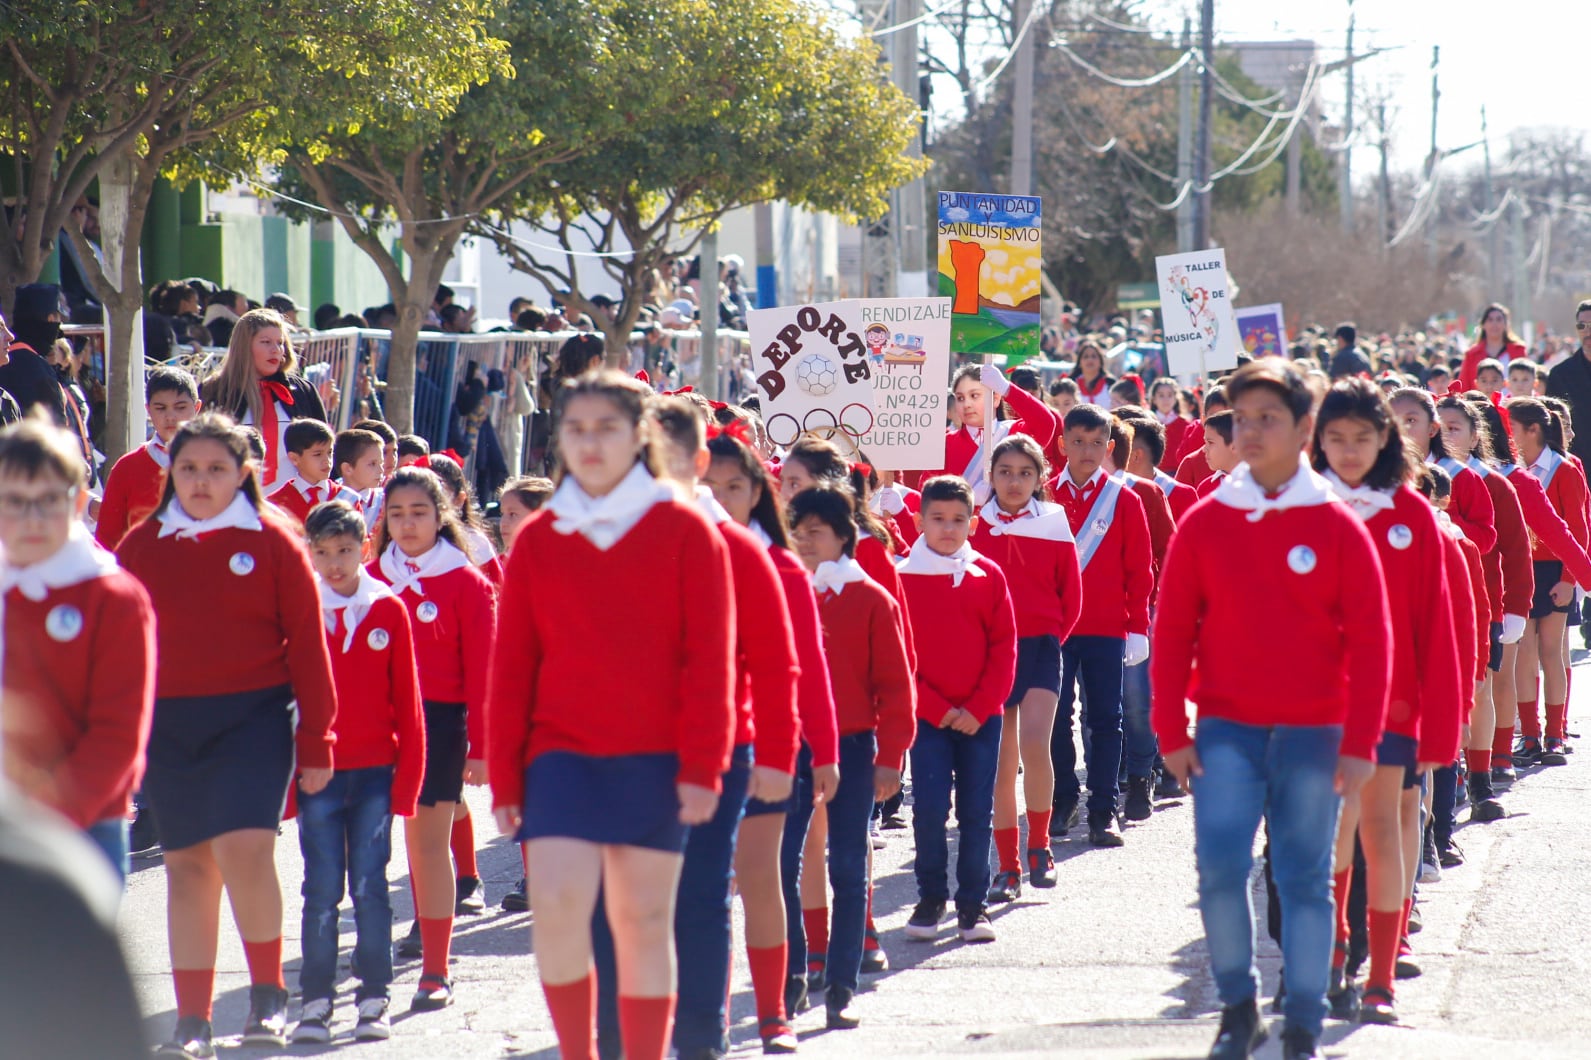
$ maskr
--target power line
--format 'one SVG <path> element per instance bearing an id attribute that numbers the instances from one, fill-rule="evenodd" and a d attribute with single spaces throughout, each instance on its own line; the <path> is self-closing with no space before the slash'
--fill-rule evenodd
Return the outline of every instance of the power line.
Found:
<path id="1" fill-rule="evenodd" d="M 1146 78 L 1134 79 L 1118 78 L 1108 74 L 1077 54 L 1064 40 L 1051 41 L 1050 46 L 1059 51 L 1075 64 L 1093 76 L 1117 87 L 1128 88 L 1142 88 L 1155 86 L 1174 75 L 1190 62 L 1196 61 L 1195 52 L 1191 49 L 1183 52 L 1175 63 L 1163 70 Z"/>
<path id="2" fill-rule="evenodd" d="M 977 82 L 972 86 L 975 91 L 981 90 L 993 82 L 1012 60 L 1023 39 L 1035 21 L 1041 9 L 1040 4 L 1034 3 L 1031 7 L 1027 18 L 1015 36 L 998 65 L 984 78 Z"/>

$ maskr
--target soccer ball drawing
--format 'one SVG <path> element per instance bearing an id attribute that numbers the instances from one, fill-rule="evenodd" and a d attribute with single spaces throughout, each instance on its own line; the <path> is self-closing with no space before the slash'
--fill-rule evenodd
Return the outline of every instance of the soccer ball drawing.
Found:
<path id="1" fill-rule="evenodd" d="M 822 397 L 831 394 L 836 390 L 838 382 L 838 369 L 832 361 L 818 353 L 810 353 L 798 363 L 796 371 L 797 382 L 802 390 L 813 397 Z"/>

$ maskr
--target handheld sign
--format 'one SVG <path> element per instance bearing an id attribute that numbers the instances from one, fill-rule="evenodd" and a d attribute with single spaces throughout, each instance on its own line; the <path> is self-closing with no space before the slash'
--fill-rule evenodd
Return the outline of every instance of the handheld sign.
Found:
<path id="1" fill-rule="evenodd" d="M 767 435 L 774 444 L 786 448 L 807 432 L 840 442 L 844 448 L 855 450 L 858 441 L 875 427 L 872 372 L 862 331 L 860 305 L 853 300 L 749 311 L 747 318 L 754 372 L 762 399 Z"/>
<path id="2" fill-rule="evenodd" d="M 1287 349 L 1287 336 L 1284 324 L 1283 306 L 1279 303 L 1237 309 L 1235 313 L 1237 324 L 1245 351 L 1254 357 L 1280 355 L 1285 354 Z"/>
<path id="3" fill-rule="evenodd" d="M 938 294 L 952 299 L 952 352 L 971 356 L 998 355 L 1005 366 L 1014 366 L 1039 353 L 1040 335 L 1042 201 L 1038 198 L 991 193 L 940 192 L 938 196 Z"/>
<path id="4" fill-rule="evenodd" d="M 1169 370 L 1174 376 L 1205 376 L 1208 372 L 1235 368 L 1241 343 L 1230 298 L 1224 250 L 1215 248 L 1209 250 L 1156 257 L 1156 267 L 1161 296 L 1162 327 Z"/>
<path id="5" fill-rule="evenodd" d="M 944 465 L 947 393 L 950 375 L 951 300 L 944 298 L 863 299 L 860 304 L 863 335 L 871 365 L 876 418 L 872 429 L 861 437 L 859 445 L 873 466 L 898 471 L 937 469 Z"/>

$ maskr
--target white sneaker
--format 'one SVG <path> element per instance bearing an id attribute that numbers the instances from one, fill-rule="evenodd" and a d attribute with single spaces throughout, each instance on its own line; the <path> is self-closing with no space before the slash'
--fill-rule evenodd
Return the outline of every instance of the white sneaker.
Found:
<path id="1" fill-rule="evenodd" d="M 1432 883 L 1439 882 L 1442 878 L 1442 872 L 1438 864 L 1422 861 L 1419 868 L 1417 879 L 1418 883 Z"/>
<path id="2" fill-rule="evenodd" d="M 969 943 L 983 943 L 995 941 L 996 936 L 992 923 L 986 913 L 981 911 L 974 912 L 958 913 L 958 930 L 963 941 Z"/>
<path id="3" fill-rule="evenodd" d="M 360 1041 L 388 1040 L 391 1034 L 390 1022 L 388 1014 L 389 1000 L 384 998 L 370 998 L 358 1003 L 358 1020 L 354 1033 L 355 1040 Z"/>
<path id="4" fill-rule="evenodd" d="M 304 1002 L 300 1020 L 292 1035 L 292 1043 L 329 1043 L 332 1037 L 331 1028 L 333 1017 L 333 1003 L 327 999 L 315 999 Z"/>

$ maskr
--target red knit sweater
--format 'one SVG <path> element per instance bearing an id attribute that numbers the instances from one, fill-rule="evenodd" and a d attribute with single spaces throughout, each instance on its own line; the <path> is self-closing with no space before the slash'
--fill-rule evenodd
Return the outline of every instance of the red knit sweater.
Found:
<path id="1" fill-rule="evenodd" d="M 1217 717 L 1248 725 L 1343 725 L 1341 753 L 1370 760 L 1383 731 L 1391 676 L 1391 634 L 1388 599 L 1376 550 L 1359 518 L 1335 502 L 1268 513 L 1258 521 L 1216 499 L 1197 504 L 1177 528 L 1162 576 L 1151 651 L 1152 723 L 1164 754 L 1189 747 L 1187 700 L 1196 701 L 1200 717 Z"/>
<path id="2" fill-rule="evenodd" d="M 1123 638 L 1129 633 L 1147 634 L 1149 630 L 1149 603 L 1155 587 L 1151 541 L 1143 504 L 1134 490 L 1121 489 L 1109 527 L 1086 568 L 1082 568 L 1083 606 L 1071 634 Z M 1070 476 L 1063 476 L 1055 499 L 1066 508 L 1073 534 L 1078 540 L 1090 516 L 1097 488 L 1080 498 L 1066 485 Z"/>
<path id="3" fill-rule="evenodd" d="M 865 573 L 888 592 L 897 604 L 897 618 L 901 625 L 903 641 L 911 667 L 915 670 L 916 662 L 915 638 L 900 578 L 893 561 L 881 542 L 865 531 L 859 528 L 854 560 Z"/>
<path id="4" fill-rule="evenodd" d="M 870 580 L 847 584 L 840 593 L 826 592 L 819 596 L 818 607 L 830 680 L 834 695 L 838 735 L 843 737 L 869 731 L 876 732 L 878 747 L 876 764 L 899 770 L 915 736 L 916 698 L 895 601 L 880 587 Z"/>
<path id="5" fill-rule="evenodd" d="M 1484 679 L 1487 673 L 1490 650 L 1490 635 L 1489 624 L 1492 620 L 1492 608 L 1485 587 L 1484 572 L 1481 554 L 1472 541 L 1466 539 L 1457 542 L 1466 565 L 1467 580 L 1471 591 L 1473 620 L 1476 636 L 1475 665 L 1473 669 L 1474 680 L 1479 681 Z M 1473 704 L 1473 690 L 1471 690 L 1471 704 Z"/>
<path id="6" fill-rule="evenodd" d="M 1520 493 L 1531 535 L 1533 560 L 1564 560 L 1566 573 L 1577 559 L 1576 552 L 1584 553 L 1587 543 L 1586 497 L 1587 485 L 1578 468 L 1565 458 L 1547 485 L 1543 486 L 1533 473 L 1525 472 L 1536 484 L 1536 488 L 1520 484 L 1517 471 L 1509 476 Z M 1538 493 L 1545 498 L 1557 519 L 1550 519 L 1535 499 Z M 1557 530 L 1560 524 L 1567 530 L 1567 539 Z"/>
<path id="7" fill-rule="evenodd" d="M 359 622 L 347 651 L 342 650 L 346 638 L 345 611 L 337 612 L 336 627 L 325 632 L 338 698 L 338 710 L 334 727 L 337 743 L 337 764 L 339 771 L 395 765 L 392 793 L 393 814 L 413 817 L 424 774 L 425 738 L 420 690 L 408 611 L 398 599 L 389 595 L 377 599 Z"/>
<path id="8" fill-rule="evenodd" d="M 923 641 L 916 673 L 917 717 L 936 727 L 951 709 L 964 708 L 982 723 L 1002 713 L 1015 676 L 1017 629 L 1007 581 L 997 563 L 981 555 L 975 562 L 986 576 L 965 575 L 957 587 L 951 575 L 903 574 L 908 603 Z"/>
<path id="9" fill-rule="evenodd" d="M 227 694 L 291 685 L 299 712 L 296 740 L 299 767 L 331 768 L 336 702 L 315 577 L 297 526 L 268 506 L 260 510 L 261 530 L 225 528 L 191 538 L 174 535 L 159 539 L 160 522 L 151 518 L 132 529 L 116 552 L 121 564 L 143 582 L 157 615 L 158 697 L 190 697 Z"/>
<path id="10" fill-rule="evenodd" d="M 1005 576 L 1014 610 L 1018 638 L 1052 635 L 1064 640 L 1072 632 L 1082 608 L 1083 588 L 1074 543 L 1008 534 L 992 535 L 985 519 L 981 519 L 970 541 L 975 550 L 998 565 Z"/>
<path id="11" fill-rule="evenodd" d="M 734 601 L 725 540 L 695 507 L 671 501 L 656 504 L 610 550 L 599 550 L 584 535 L 555 532 L 552 512 L 539 511 L 524 525 L 508 558 L 496 650 L 492 655 L 488 714 L 490 779 L 495 807 L 523 805 L 523 769 L 537 755 L 551 751 L 570 751 L 594 757 L 669 752 L 680 756 L 679 781 L 718 791 L 734 738 Z"/>
<path id="12" fill-rule="evenodd" d="M 1507 476 L 1489 467 L 1481 478 L 1493 503 L 1497 542 L 1491 550 L 1485 550 L 1482 557 L 1488 596 L 1492 609 L 1492 622 L 1500 621 L 1504 615 L 1527 616 L 1531 608 L 1534 591 L 1534 579 L 1529 534 L 1517 491 Z"/>
<path id="13" fill-rule="evenodd" d="M 487 734 L 486 703 L 488 664 L 497 629 L 496 596 L 491 584 L 477 568 L 464 566 L 435 577 L 422 579 L 423 594 L 408 588 L 397 597 L 408 610 L 422 699 L 431 702 L 465 703 L 470 759 L 486 760 Z M 390 584 L 377 559 L 366 567 L 371 575 L 386 584 Z M 422 617 L 422 606 L 431 620 Z"/>
<path id="14" fill-rule="evenodd" d="M 1182 459 L 1178 464 L 1174 477 L 1183 484 L 1195 489 L 1206 479 L 1214 473 L 1208 464 L 1202 445 Z M 1202 440 L 1202 427 L 1198 435 Z"/>
<path id="15" fill-rule="evenodd" d="M 1042 449 L 1048 447 L 1059 430 L 1060 422 L 1054 411 L 1037 398 L 1013 385 L 1002 400 L 1009 404 L 1017 419 L 1009 433 L 1027 435 L 1035 440 Z M 945 468 L 929 473 L 923 473 L 921 480 L 944 474 L 963 476 L 978 450 L 978 444 L 967 431 L 959 429 L 946 432 Z"/>
<path id="16" fill-rule="evenodd" d="M 310 512 L 316 505 L 340 498 L 354 507 L 360 503 L 360 496 L 355 492 L 342 486 L 339 482 L 329 479 L 316 487 L 314 495 L 316 499 L 312 501 L 301 492 L 293 479 L 289 478 L 282 486 L 269 495 L 268 500 L 292 516 L 301 524 L 305 522 Z"/>
<path id="17" fill-rule="evenodd" d="M 1482 554 L 1492 549 L 1497 540 L 1495 505 L 1482 477 L 1471 469 L 1461 466 L 1452 477 L 1452 484 L 1449 504 L 1446 510 L 1452 519 Z"/>
<path id="18" fill-rule="evenodd" d="M 811 751 L 814 766 L 832 765 L 838 762 L 837 729 L 834 698 L 825 657 L 816 597 L 809 576 L 796 557 L 786 549 L 774 546 L 769 548 L 769 554 L 779 575 L 785 596 L 799 669 L 799 677 L 796 692 L 801 734 Z"/>
<path id="19" fill-rule="evenodd" d="M 4 740 L 11 775 L 25 792 L 84 828 L 105 818 L 125 816 L 142 775 L 155 691 L 155 616 L 147 594 L 136 578 L 120 570 L 50 591 L 42 601 L 31 601 L 15 588 L 4 595 Z"/>
<path id="20" fill-rule="evenodd" d="M 165 480 L 165 470 L 150 456 L 145 446 L 140 446 L 116 460 L 106 480 L 95 531 L 95 538 L 103 548 L 114 550 L 130 530 L 155 510 L 159 503 Z"/>
<path id="21" fill-rule="evenodd" d="M 736 631 L 736 744 L 753 743 L 755 764 L 793 774 L 799 745 L 799 729 L 795 704 L 798 667 L 787 605 L 781 581 L 766 548 L 748 530 L 729 520 L 715 524 L 726 544 L 731 567 Z"/>
<path id="22" fill-rule="evenodd" d="M 1455 644 L 1457 673 L 1461 710 L 1461 725 L 1468 725 L 1474 704 L 1477 640 L 1477 614 L 1475 598 L 1470 581 L 1469 567 L 1461 543 L 1443 532 L 1445 572 L 1448 585 Z"/>
<path id="23" fill-rule="evenodd" d="M 1174 524 L 1178 524 L 1199 498 L 1195 488 L 1168 475 L 1164 481 L 1157 477 L 1156 482 L 1166 496 L 1168 504 Z M 1169 491 L 1165 488 L 1168 481 L 1170 485 Z M 1158 471 L 1157 476 L 1165 473 Z"/>

